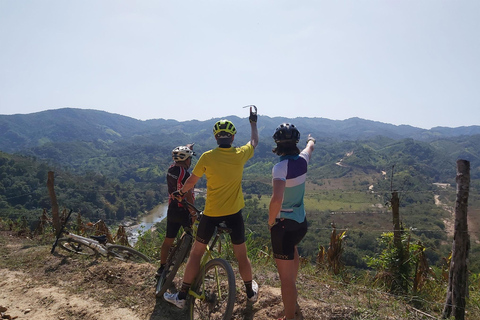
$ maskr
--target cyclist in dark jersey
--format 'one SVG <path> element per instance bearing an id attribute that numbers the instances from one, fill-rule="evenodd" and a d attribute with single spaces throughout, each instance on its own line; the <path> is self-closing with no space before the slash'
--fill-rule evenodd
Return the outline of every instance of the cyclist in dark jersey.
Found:
<path id="1" fill-rule="evenodd" d="M 181 227 L 191 227 L 192 223 L 192 218 L 195 213 L 182 206 L 171 194 L 180 188 L 181 188 L 190 175 L 188 171 L 191 165 L 193 155 L 196 155 L 193 151 L 193 144 L 189 145 L 176 147 L 172 152 L 172 156 L 174 163 L 169 168 L 167 172 L 167 181 L 169 197 L 169 202 L 167 214 L 167 227 L 165 239 L 161 248 L 161 265 L 157 272 L 157 277 L 160 276 L 166 263 L 170 249 L 178 232 Z M 194 200 L 193 189 L 186 194 L 186 200 L 193 204 Z"/>
<path id="2" fill-rule="evenodd" d="M 277 147 L 272 151 L 281 157 L 272 170 L 272 177 L 273 191 L 269 209 L 269 218 L 268 222 L 271 235 L 272 248 L 280 277 L 282 297 L 286 320 L 294 319 L 297 300 L 296 280 L 299 267 L 299 258 L 297 246 L 307 233 L 307 223 L 304 205 L 305 182 L 308 164 L 314 149 L 315 139 L 309 135 L 306 146 L 301 152 L 297 146 L 300 136 L 300 132 L 293 124 L 283 123 L 276 130 L 273 136 Z"/>

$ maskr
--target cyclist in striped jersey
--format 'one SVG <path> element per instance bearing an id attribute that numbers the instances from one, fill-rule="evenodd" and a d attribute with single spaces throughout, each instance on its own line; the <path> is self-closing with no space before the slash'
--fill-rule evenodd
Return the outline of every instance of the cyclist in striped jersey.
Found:
<path id="1" fill-rule="evenodd" d="M 300 131 L 292 124 L 284 123 L 277 127 L 273 137 L 277 146 L 272 151 L 279 156 L 279 162 L 273 167 L 272 174 L 273 191 L 269 209 L 269 218 L 268 222 L 271 235 L 272 248 L 280 277 L 282 297 L 285 313 L 283 320 L 294 319 L 297 300 L 296 280 L 299 267 L 299 257 L 297 246 L 307 233 L 307 223 L 304 205 L 305 183 L 308 164 L 314 149 L 315 139 L 309 135 L 306 146 L 301 152 L 297 146 L 300 138 Z"/>

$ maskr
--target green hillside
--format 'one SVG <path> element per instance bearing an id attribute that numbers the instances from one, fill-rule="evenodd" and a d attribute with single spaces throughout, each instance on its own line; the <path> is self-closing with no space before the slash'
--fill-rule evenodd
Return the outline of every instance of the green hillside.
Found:
<path id="1" fill-rule="evenodd" d="M 456 160 L 461 157 L 471 162 L 472 191 L 470 201 L 472 215 L 471 228 L 480 227 L 473 217 L 480 212 L 479 190 L 480 186 L 480 135 L 455 136 L 455 130 L 431 130 L 432 136 L 442 137 L 434 140 L 415 140 L 411 136 L 426 134 L 425 130 L 406 126 L 394 126 L 354 118 L 339 122 L 325 119 L 297 118 L 295 122 L 306 134 L 310 129 L 317 139 L 316 148 L 309 167 L 306 201 L 310 231 L 300 248 L 302 255 L 313 261 L 320 246 L 328 246 L 332 225 L 347 232 L 346 249 L 343 257 L 347 266 L 359 269 L 367 268 L 364 257 L 377 254 L 379 249 L 376 239 L 392 228 L 391 211 L 388 205 L 393 189 L 400 193 L 401 217 L 406 230 L 411 230 L 412 238 L 423 243 L 428 249 L 426 253 L 431 264 L 438 264 L 447 256 L 451 246 L 451 233 L 448 228 L 453 216 L 444 206 L 454 207 L 455 191 Z M 171 163 L 170 152 L 175 146 L 194 142 L 197 155 L 215 146 L 210 126 L 216 120 L 179 122 L 174 120 L 158 120 L 140 121 L 125 117 L 89 110 L 64 109 L 19 117 L 0 116 L 2 137 L 19 132 L 13 124 L 19 125 L 20 118 L 26 128 L 23 132 L 24 144 L 19 140 L 0 140 L 16 153 L 0 153 L 0 217 L 7 217 L 14 220 L 25 217 L 33 227 L 43 209 L 51 207 L 46 185 L 47 171 L 55 171 L 56 191 L 60 206 L 72 209 L 91 221 L 102 219 L 113 225 L 125 219 L 134 219 L 166 199 L 165 172 Z M 243 188 L 247 201 L 245 212 L 248 226 L 253 231 L 252 238 L 261 245 L 269 238 L 265 225 L 271 187 L 271 170 L 277 158 L 271 151 L 273 146 L 271 134 L 278 123 L 293 119 L 261 117 L 259 122 L 260 142 L 253 157 L 245 166 Z M 242 144 L 249 140 L 249 120 L 233 117 L 239 132 L 235 144 Z M 478 234 L 472 232 L 472 257 L 478 254 Z M 472 269 L 480 272 L 479 259 L 472 259 Z M 444 189 L 433 184 L 443 183 L 451 187 Z M 197 187 L 205 187 L 205 181 L 202 177 Z M 459 128 L 460 135 L 468 132 L 466 128 Z M 474 126 L 469 132 L 476 132 Z"/>

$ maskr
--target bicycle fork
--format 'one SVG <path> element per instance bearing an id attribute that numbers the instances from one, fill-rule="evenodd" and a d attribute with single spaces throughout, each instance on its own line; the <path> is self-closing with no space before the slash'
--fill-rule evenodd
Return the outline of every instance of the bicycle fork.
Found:
<path id="1" fill-rule="evenodd" d="M 196 299 L 209 302 L 206 295 L 205 284 L 205 280 L 204 282 L 205 276 L 205 268 L 202 268 L 200 282 L 201 280 L 201 287 L 200 294 L 199 294 L 190 288 L 188 294 L 192 296 Z M 217 290 L 219 297 L 220 301 L 221 300 L 223 296 L 218 269 L 219 269 L 216 265 L 215 268 L 215 279 Z"/>

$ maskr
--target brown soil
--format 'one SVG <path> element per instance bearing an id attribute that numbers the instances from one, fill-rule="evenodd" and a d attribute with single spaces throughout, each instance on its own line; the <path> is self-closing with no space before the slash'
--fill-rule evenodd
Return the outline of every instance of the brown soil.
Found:
<path id="1" fill-rule="evenodd" d="M 86 259 L 57 250 L 54 255 L 50 254 L 50 245 L 39 245 L 38 241 L 14 236 L 10 233 L 0 231 L 0 313 L 0 319 L 9 315 L 12 319 L 55 320 L 76 320 L 80 319 L 101 320 L 139 319 L 158 320 L 183 320 L 188 318 L 185 311 L 177 308 L 154 296 L 154 274 L 157 266 L 149 264 L 132 264 L 102 259 Z M 311 293 L 300 295 L 298 301 L 300 308 L 297 319 L 369 319 L 369 311 L 353 303 L 349 305 L 344 302 L 350 299 L 328 286 L 312 282 L 306 277 L 299 275 L 298 283 L 302 291 Z M 278 276 L 271 271 L 266 273 L 256 272 L 255 277 L 260 286 L 258 302 L 252 305 L 247 303 L 242 283 L 237 279 L 237 296 L 233 319 L 244 319 L 268 320 L 281 318 L 283 308 L 281 300 L 280 288 L 267 285 L 267 283 L 278 283 Z M 400 319 L 393 316 L 378 317 L 374 319 Z M 413 317 L 408 319 L 421 319 Z"/>

